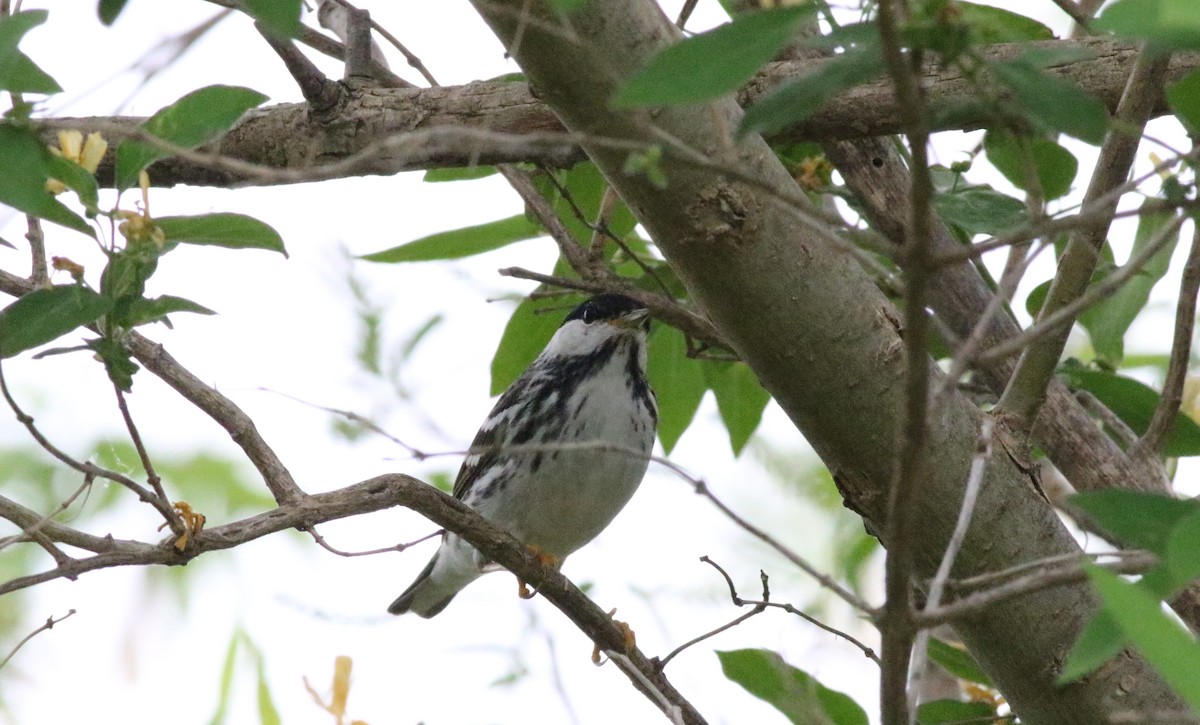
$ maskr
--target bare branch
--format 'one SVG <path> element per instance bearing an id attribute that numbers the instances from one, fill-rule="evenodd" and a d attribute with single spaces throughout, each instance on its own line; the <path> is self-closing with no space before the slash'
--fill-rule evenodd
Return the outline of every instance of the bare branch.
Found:
<path id="1" fill-rule="evenodd" d="M 76 609 L 70 609 L 66 614 L 58 618 L 48 617 L 44 623 L 20 640 L 4 659 L 0 661 L 0 669 L 1 671 L 4 667 L 23 646 L 34 637 L 40 633 L 51 629 L 57 624 L 63 621 L 76 613 Z"/>
<path id="2" fill-rule="evenodd" d="M 43 232 L 40 219 L 32 215 L 27 215 L 27 228 L 26 239 L 30 242 L 31 262 L 31 269 L 30 282 L 36 287 L 42 287 L 49 284 L 49 279 Z"/>
<path id="3" fill-rule="evenodd" d="M 1169 364 L 1161 396 L 1145 434 L 1130 454 L 1156 458 L 1179 413 L 1185 381 L 1190 361 L 1196 313 L 1197 294 L 1200 289 L 1200 224 L 1194 225 L 1192 245 L 1183 272 L 1177 304 L 1174 334 Z"/>
<path id="4" fill-rule="evenodd" d="M 1019 428 L 1029 431 L 1046 396 L 1047 385 L 1056 368 L 1075 315 L 1060 313 L 1083 295 L 1089 283 L 1116 208 L 1116 198 L 1107 205 L 1107 213 L 1093 224 L 1075 231 L 1059 261 L 1058 269 L 1036 321 L 1038 325 L 1057 315 L 1061 321 L 1055 331 L 1039 339 L 1029 339 L 997 408 L 1013 418 Z M 1113 129 L 1105 139 L 1084 199 L 1085 205 L 1126 181 L 1144 126 L 1151 116 L 1156 99 L 1160 97 L 1170 56 L 1145 47 L 1134 66 L 1115 116 Z"/>
<path id="5" fill-rule="evenodd" d="M 256 22 L 255 27 L 266 42 L 278 55 L 297 84 L 308 106 L 316 113 L 325 113 L 335 108 L 343 99 L 346 89 L 336 82 L 326 78 L 322 71 L 288 40 L 278 38 Z"/>
<path id="6" fill-rule="evenodd" d="M 293 172 L 307 169 L 315 158 L 334 164 L 393 134 L 440 128 L 457 128 L 467 131 L 493 131 L 520 136 L 549 132 L 561 134 L 562 128 L 556 117 L 521 83 L 492 81 L 426 89 L 366 88 L 337 112 L 337 117 L 355 123 L 322 123 L 308 118 L 303 104 L 284 104 L 250 112 L 231 132 L 207 149 L 224 157 Z M 813 112 L 806 120 L 772 140 L 781 141 L 864 138 L 900 132 L 897 102 L 888 82 L 881 80 L 854 88 Z M 1088 59 L 1049 68 L 1048 72 L 1078 82 L 1083 89 L 1115 110 L 1137 48 L 1105 37 L 1080 40 L 992 46 L 982 51 L 989 60 L 1008 60 L 1031 48 L 1078 48 L 1094 55 Z M 411 169 L 478 164 L 530 162 L 559 168 L 584 158 L 572 139 L 558 135 L 559 145 L 486 142 L 470 148 L 449 142 L 425 149 L 428 153 L 378 158 L 371 173 L 388 174 Z M 168 186 L 180 183 L 223 186 L 245 183 L 294 183 L 304 179 L 300 173 L 271 182 L 224 172 L 183 160 L 167 159 L 150 166 L 152 182 Z M 751 103 L 780 84 L 810 71 L 825 61 L 808 59 L 770 64 L 738 94 L 743 106 Z M 958 71 L 930 66 L 923 71 L 932 102 L 963 107 L 973 91 Z M 115 129 L 107 134 L 111 149 L 132 133 L 145 118 L 61 118 L 65 126 L 88 131 L 104 126 Z M 1184 54 L 1172 61 L 1166 81 L 1176 81 L 1200 65 L 1200 55 Z M 308 28 L 301 39 L 338 58 L 344 53 L 341 44 Z M 100 169 L 101 184 L 111 185 L 114 157 L 110 152 Z M 1164 99 L 1158 97 L 1152 105 L 1154 114 L 1169 112 Z M 975 127 L 987 120 L 983 116 L 963 119 L 963 127 Z M 342 176 L 355 174 L 342 165 Z"/>
<path id="7" fill-rule="evenodd" d="M 924 610 L 934 609 L 941 603 L 943 591 L 952 571 L 956 559 L 967 534 L 984 478 L 986 467 L 992 455 L 993 444 L 992 435 L 995 422 L 989 415 L 982 418 L 978 446 L 971 463 L 961 508 L 955 527 L 934 577 L 929 586 Z M 915 638 L 908 682 L 910 689 L 923 679 L 927 662 L 928 629 L 921 629 Z M 910 716 L 910 722 L 915 716 L 915 701 Z"/>
<path id="8" fill-rule="evenodd" d="M 130 412 L 123 392 L 114 381 L 113 387 L 122 417 L 135 448 L 148 481 L 158 498 L 165 502 L 170 503 L 170 499 L 163 488 L 161 480 L 156 471 Z M 176 509 L 170 508 L 171 515 L 167 520 L 173 532 L 178 535 L 183 534 L 185 527 Z"/>
<path id="9" fill-rule="evenodd" d="M 919 532 L 917 514 L 928 462 L 930 363 L 928 355 L 930 336 L 928 284 L 933 280 L 931 207 L 933 191 L 928 164 L 929 127 L 925 93 L 920 79 L 921 53 L 915 48 L 904 49 L 901 27 L 909 11 L 906 0 L 882 0 L 877 7 L 884 61 L 900 102 L 900 115 L 909 146 L 911 171 L 908 215 L 902 237 L 902 266 L 905 284 L 904 307 L 905 406 L 901 431 L 903 436 L 895 471 L 889 483 L 887 514 L 885 583 L 886 599 L 879 623 L 882 635 L 881 715 L 884 725 L 905 725 L 911 721 L 907 683 L 910 659 L 916 631 L 912 622 L 912 603 L 914 560 Z"/>
<path id="10" fill-rule="evenodd" d="M 20 423 L 24 426 L 36 443 L 57 460 L 75 470 L 88 476 L 107 479 L 119 484 L 136 494 L 140 500 L 153 506 L 167 521 L 171 521 L 174 514 L 169 502 L 130 478 L 119 473 L 105 469 L 89 462 L 78 461 L 64 452 L 47 439 L 36 426 L 33 418 L 23 411 L 12 396 L 5 378 L 2 365 L 0 365 L 0 392 Z M 12 277 L 23 282 L 20 278 Z"/>
<path id="11" fill-rule="evenodd" d="M 976 614 L 1009 599 L 1052 587 L 1067 585 L 1087 580 L 1087 575 L 1080 563 L 1087 557 L 1080 557 L 1075 560 L 1056 566 L 1052 566 L 963 597 L 934 609 L 918 612 L 915 618 L 920 627 L 932 627 Z M 1157 563 L 1157 558 L 1143 552 L 1128 552 L 1118 562 L 1098 564 L 1112 572 L 1130 574 L 1143 573 Z"/>

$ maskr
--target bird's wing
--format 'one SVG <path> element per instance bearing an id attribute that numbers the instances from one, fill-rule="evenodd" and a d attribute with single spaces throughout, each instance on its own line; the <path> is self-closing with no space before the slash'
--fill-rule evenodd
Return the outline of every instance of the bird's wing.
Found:
<path id="1" fill-rule="evenodd" d="M 453 490 L 453 496 L 462 500 L 480 475 L 496 464 L 500 456 L 500 448 L 511 438 L 510 433 L 516 402 L 522 398 L 531 381 L 527 371 L 504 392 L 478 431 L 459 471 Z"/>

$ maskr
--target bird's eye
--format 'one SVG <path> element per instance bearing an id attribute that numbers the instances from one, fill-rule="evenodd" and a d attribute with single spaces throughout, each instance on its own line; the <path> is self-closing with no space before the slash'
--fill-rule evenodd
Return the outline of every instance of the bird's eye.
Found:
<path id="1" fill-rule="evenodd" d="M 590 308 L 586 308 L 582 311 L 581 320 L 586 324 L 590 324 L 596 319 L 596 315 L 594 311 Z"/>

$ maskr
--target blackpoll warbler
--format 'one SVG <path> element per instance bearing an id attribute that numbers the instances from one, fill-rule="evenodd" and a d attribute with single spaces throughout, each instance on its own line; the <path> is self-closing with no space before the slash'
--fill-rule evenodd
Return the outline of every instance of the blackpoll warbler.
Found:
<path id="1" fill-rule="evenodd" d="M 548 559 L 559 562 L 598 535 L 629 501 L 645 474 L 656 431 L 657 406 L 645 374 L 648 311 L 636 301 L 620 294 L 599 294 L 571 311 L 540 355 L 504 392 L 477 434 L 455 482 L 453 495 Z M 409 588 L 388 607 L 393 615 L 411 611 L 427 618 L 440 613 L 460 590 L 488 570 L 488 563 L 471 545 L 447 531 L 436 554 Z"/>

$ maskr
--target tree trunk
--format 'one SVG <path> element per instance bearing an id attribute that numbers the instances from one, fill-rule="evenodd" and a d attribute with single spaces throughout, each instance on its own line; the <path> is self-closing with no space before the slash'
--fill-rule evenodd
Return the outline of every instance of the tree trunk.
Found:
<path id="1" fill-rule="evenodd" d="M 656 112 L 611 110 L 606 103 L 616 86 L 657 50 L 680 37 L 674 27 L 649 0 L 589 2 L 565 19 L 539 0 L 474 0 L 478 9 L 525 71 L 533 88 L 571 131 L 584 136 L 583 147 L 645 225 L 694 298 L 758 376 L 831 470 L 848 503 L 876 533 L 886 531 L 888 486 L 901 443 L 904 361 L 896 310 L 830 232 L 768 194 L 763 188 L 791 189 L 795 184 L 762 140 L 755 137 L 735 145 L 730 136 L 742 113 L 734 99 Z M 1055 684 L 1064 656 L 1097 606 L 1088 585 L 1076 584 L 1035 592 L 955 623 L 956 629 L 1026 723 L 1098 723 L 1114 710 L 1177 711 L 1184 706 L 1140 657 L 1123 655 L 1084 681 L 1065 686 Z M 968 577 L 1079 549 L 1022 466 L 997 445 L 955 574 Z M 916 559 L 917 577 L 931 577 L 954 525 L 983 413 L 963 396 L 950 395 L 929 419 L 928 480 L 923 481 L 918 510 L 922 525 Z M 660 190 L 644 176 L 623 172 L 628 154 L 588 140 L 600 137 L 664 144 L 661 168 L 669 183 Z M 729 173 L 718 173 L 678 157 L 673 138 Z"/>

